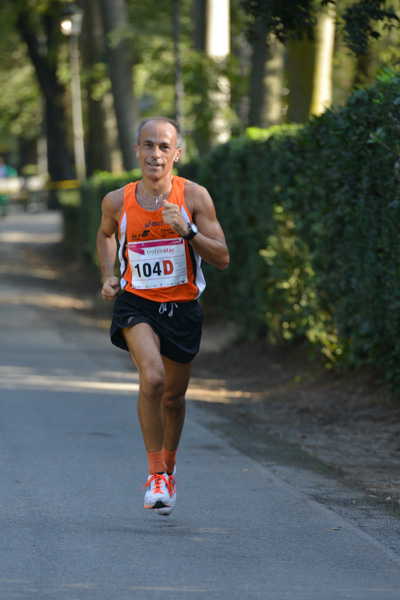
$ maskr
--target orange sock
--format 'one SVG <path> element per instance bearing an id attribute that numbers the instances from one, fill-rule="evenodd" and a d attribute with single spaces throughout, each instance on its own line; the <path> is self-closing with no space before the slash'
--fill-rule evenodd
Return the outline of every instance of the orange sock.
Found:
<path id="1" fill-rule="evenodd" d="M 167 469 L 163 455 L 163 450 L 157 452 L 151 453 L 147 453 L 149 464 L 149 474 L 159 473 L 163 473 L 167 472 Z"/>
<path id="2" fill-rule="evenodd" d="M 166 472 L 170 474 L 173 472 L 176 462 L 176 456 L 177 450 L 171 452 L 166 450 L 167 449 L 163 448 L 163 455 L 165 462 L 167 471 Z"/>

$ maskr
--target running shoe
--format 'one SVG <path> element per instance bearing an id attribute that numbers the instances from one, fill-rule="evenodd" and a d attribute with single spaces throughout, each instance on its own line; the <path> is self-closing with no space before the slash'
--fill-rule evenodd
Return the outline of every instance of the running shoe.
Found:
<path id="1" fill-rule="evenodd" d="M 170 476 L 169 474 L 168 484 L 168 488 L 170 496 L 170 506 L 162 508 L 155 508 L 155 512 L 160 515 L 167 516 L 171 514 L 173 510 L 176 503 L 176 481 L 175 477 L 176 471 L 176 466 L 173 472 Z"/>
<path id="2" fill-rule="evenodd" d="M 147 488 L 144 499 L 144 507 L 147 509 L 158 509 L 169 508 L 171 505 L 171 499 L 169 489 L 169 477 L 167 473 L 159 474 L 157 473 L 149 475 L 147 482 L 142 489 Z"/>

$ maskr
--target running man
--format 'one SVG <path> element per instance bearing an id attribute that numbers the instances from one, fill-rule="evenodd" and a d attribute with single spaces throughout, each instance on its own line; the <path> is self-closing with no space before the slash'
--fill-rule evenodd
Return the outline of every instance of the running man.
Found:
<path id="1" fill-rule="evenodd" d="M 181 154 L 182 135 L 178 123 L 162 116 L 143 120 L 138 127 L 135 149 L 142 171 L 142 179 L 106 195 L 102 204 L 102 217 L 97 239 L 97 247 L 103 282 L 102 295 L 105 301 L 114 302 L 113 317 L 110 333 L 112 344 L 128 351 L 138 371 L 140 383 L 137 409 L 139 421 L 148 457 L 149 471 L 144 501 L 145 508 L 155 510 L 158 514 L 169 515 L 175 506 L 176 498 L 175 461 L 185 416 L 185 395 L 189 382 L 193 360 L 199 350 L 202 324 L 202 311 L 197 300 L 206 286 L 200 265 L 202 259 L 222 270 L 229 266 L 229 254 L 222 229 L 217 219 L 213 202 L 206 189 L 190 181 L 173 175 L 173 168 Z M 117 252 L 120 261 L 121 279 L 113 275 Z M 119 252 L 115 235 L 118 230 Z"/>

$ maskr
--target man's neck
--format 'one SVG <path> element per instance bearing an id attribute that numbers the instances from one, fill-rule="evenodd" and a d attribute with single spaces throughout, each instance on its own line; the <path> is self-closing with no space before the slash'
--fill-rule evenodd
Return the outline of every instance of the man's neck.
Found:
<path id="1" fill-rule="evenodd" d="M 173 177 L 171 173 L 158 179 L 152 179 L 148 177 L 142 177 L 142 183 L 143 189 L 152 196 L 157 197 L 169 190 L 171 187 Z"/>

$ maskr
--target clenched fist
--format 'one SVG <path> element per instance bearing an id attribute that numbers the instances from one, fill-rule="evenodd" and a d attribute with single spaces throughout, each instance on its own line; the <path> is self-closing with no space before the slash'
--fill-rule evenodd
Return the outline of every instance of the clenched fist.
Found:
<path id="1" fill-rule="evenodd" d="M 181 236 L 186 236 L 189 232 L 188 225 L 182 215 L 180 209 L 180 207 L 176 204 L 171 203 L 164 199 L 163 204 L 164 205 L 163 212 L 163 218 L 165 223 L 171 226 L 174 231 Z"/>
<path id="2" fill-rule="evenodd" d="M 120 284 L 118 278 L 114 276 L 107 278 L 103 284 L 102 293 L 103 300 L 110 302 L 114 301 L 120 290 Z"/>

